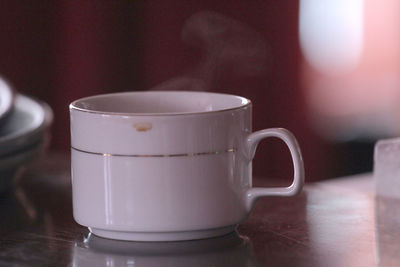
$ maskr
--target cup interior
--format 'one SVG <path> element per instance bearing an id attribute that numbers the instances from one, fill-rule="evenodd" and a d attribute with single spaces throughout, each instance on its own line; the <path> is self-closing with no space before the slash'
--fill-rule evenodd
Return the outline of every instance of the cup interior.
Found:
<path id="1" fill-rule="evenodd" d="M 210 112 L 228 110 L 239 108 L 250 104 L 250 100 L 239 96 L 225 94 L 202 92 L 163 91 L 148 91 L 146 92 L 129 92 L 109 94 L 99 95 L 84 98 L 74 101 L 70 107 L 77 110 L 106 114 L 141 115 L 155 115 L 184 114 Z"/>

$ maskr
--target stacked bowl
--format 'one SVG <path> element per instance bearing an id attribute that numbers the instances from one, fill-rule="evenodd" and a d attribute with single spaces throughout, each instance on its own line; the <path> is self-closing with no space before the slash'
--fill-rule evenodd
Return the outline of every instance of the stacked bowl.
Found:
<path id="1" fill-rule="evenodd" d="M 39 156 L 48 143 L 49 139 L 49 135 L 48 130 L 53 118 L 53 113 L 48 105 L 40 101 L 19 93 L 12 89 L 4 79 L 0 78 L 0 194 L 4 193 L 14 185 L 17 178 L 27 164 Z"/>

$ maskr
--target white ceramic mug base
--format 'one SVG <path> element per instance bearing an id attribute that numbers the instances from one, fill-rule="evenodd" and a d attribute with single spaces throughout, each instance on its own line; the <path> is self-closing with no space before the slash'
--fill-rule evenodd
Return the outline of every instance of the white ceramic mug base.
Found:
<path id="1" fill-rule="evenodd" d="M 165 232 L 131 232 L 106 230 L 95 228 L 89 227 L 90 232 L 98 236 L 105 238 L 121 240 L 130 241 L 152 241 L 156 242 L 165 241 L 179 241 L 190 240 L 203 239 L 225 235 L 234 231 L 236 226 L 227 226 L 229 227 L 224 227 L 205 230 L 191 231 Z"/>

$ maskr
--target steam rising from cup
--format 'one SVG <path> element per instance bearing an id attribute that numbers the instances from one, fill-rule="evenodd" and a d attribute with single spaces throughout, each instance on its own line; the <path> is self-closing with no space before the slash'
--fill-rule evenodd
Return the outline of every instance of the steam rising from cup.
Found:
<path id="1" fill-rule="evenodd" d="M 233 78 L 240 77 L 259 76 L 266 72 L 267 66 L 268 52 L 266 43 L 260 34 L 249 27 L 235 20 L 216 12 L 204 11 L 192 15 L 185 23 L 182 30 L 182 40 L 187 44 L 199 48 L 202 53 L 201 61 L 184 75 L 170 79 L 156 86 L 151 90 L 172 90 L 203 91 L 212 90 L 216 83 L 219 74 L 223 72 L 228 72 Z"/>

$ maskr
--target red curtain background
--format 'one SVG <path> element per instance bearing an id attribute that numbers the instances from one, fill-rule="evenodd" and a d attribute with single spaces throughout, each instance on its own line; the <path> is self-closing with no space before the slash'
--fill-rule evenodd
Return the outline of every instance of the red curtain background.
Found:
<path id="1" fill-rule="evenodd" d="M 308 181 L 320 179 L 329 175 L 330 147 L 313 133 L 309 126 L 303 92 L 299 84 L 299 67 L 300 55 L 298 41 L 298 1 L 175 1 L 72 1 L 7 1 L 0 3 L 0 31 L 1 35 L 0 52 L 0 74 L 12 81 L 17 90 L 45 101 L 53 108 L 55 119 L 52 128 L 52 150 L 70 153 L 68 105 L 71 101 L 89 95 L 121 91 L 148 90 L 161 83 L 183 74 L 201 60 L 201 49 L 182 41 L 182 29 L 188 18 L 199 12 L 213 12 L 236 21 L 257 32 L 265 41 L 268 52 L 266 70 L 260 75 L 243 77 L 235 75 L 228 71 L 219 71 L 210 90 L 241 95 L 251 99 L 254 104 L 254 130 L 272 127 L 286 127 L 296 135 L 303 151 Z M 268 140 L 261 143 L 254 165 L 254 174 L 260 176 L 290 177 L 292 173 L 289 153 L 283 144 L 274 140 Z"/>

